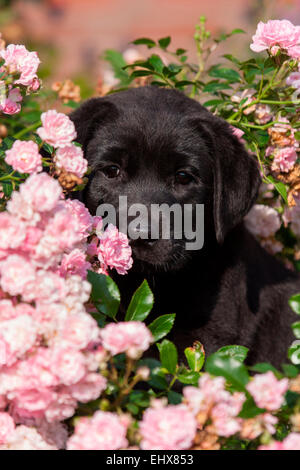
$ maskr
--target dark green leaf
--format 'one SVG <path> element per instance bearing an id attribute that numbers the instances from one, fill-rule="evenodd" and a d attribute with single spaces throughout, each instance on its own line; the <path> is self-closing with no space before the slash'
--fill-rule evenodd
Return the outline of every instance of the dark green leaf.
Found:
<path id="1" fill-rule="evenodd" d="M 110 63 L 114 71 L 114 74 L 116 78 L 120 80 L 121 84 L 125 86 L 129 84 L 131 80 L 127 73 L 123 68 L 127 65 L 121 53 L 117 51 L 112 49 L 109 49 L 105 51 L 104 55 L 104 59 Z"/>
<path id="2" fill-rule="evenodd" d="M 159 317 L 154 320 L 148 327 L 150 330 L 154 338 L 155 342 L 161 339 L 169 333 L 172 328 L 173 325 L 175 320 L 175 314 L 167 314 Z"/>
<path id="3" fill-rule="evenodd" d="M 231 82 L 236 82 L 240 81 L 240 76 L 238 72 L 233 69 L 217 66 L 213 66 L 215 67 L 212 67 L 209 73 L 209 76 L 217 78 L 221 78 L 227 80 Z"/>
<path id="4" fill-rule="evenodd" d="M 244 362 L 248 353 L 249 349 L 243 346 L 239 345 L 228 345 L 230 346 L 225 346 L 219 349 L 217 353 L 221 353 L 224 357 L 232 357 L 241 362 Z"/>
<path id="5" fill-rule="evenodd" d="M 169 45 L 171 41 L 171 37 L 169 36 L 167 37 L 165 37 L 158 40 L 158 42 L 159 46 L 163 49 L 166 49 Z"/>
<path id="6" fill-rule="evenodd" d="M 200 373 L 198 372 L 184 371 L 186 372 L 179 373 L 177 377 L 180 382 L 184 384 L 195 385 L 198 383 L 200 377 Z"/>
<path id="7" fill-rule="evenodd" d="M 299 365 L 300 363 L 300 344 L 299 340 L 295 340 L 297 341 L 294 341 L 288 351 L 288 356 L 292 363 L 296 365 Z"/>
<path id="8" fill-rule="evenodd" d="M 244 364 L 237 360 L 231 357 L 225 357 L 221 354 L 217 352 L 208 357 L 206 361 L 205 370 L 211 374 L 217 376 L 222 376 L 238 390 L 244 390 L 245 386 L 249 380 L 249 375 L 246 368 Z"/>
<path id="9" fill-rule="evenodd" d="M 286 203 L 288 203 L 287 196 L 287 190 L 285 184 L 281 182 L 276 181 L 270 174 L 268 177 L 268 178 L 273 184 L 277 191 L 282 197 Z"/>
<path id="10" fill-rule="evenodd" d="M 168 392 L 168 400 L 170 404 L 176 405 L 181 403 L 183 398 L 182 395 L 172 390 Z"/>
<path id="11" fill-rule="evenodd" d="M 168 370 L 171 374 L 175 374 L 178 358 L 177 350 L 174 344 L 170 341 L 165 339 L 162 343 L 157 344 L 159 350 L 160 356 L 160 360 L 162 364 L 163 367 Z"/>
<path id="12" fill-rule="evenodd" d="M 297 339 L 300 339 L 300 322 L 294 322 L 292 325 L 292 329 L 294 334 Z"/>
<path id="13" fill-rule="evenodd" d="M 257 407 L 252 397 L 249 397 L 244 403 L 241 412 L 239 413 L 239 417 L 246 419 L 254 418 L 256 416 L 265 412 L 265 410 Z"/>
<path id="14" fill-rule="evenodd" d="M 268 363 L 259 363 L 249 368 L 252 371 L 261 373 L 265 373 L 269 371 L 271 371 L 277 376 L 281 375 L 280 373 L 275 367 Z"/>
<path id="15" fill-rule="evenodd" d="M 292 309 L 296 314 L 300 315 L 300 294 L 297 294 L 293 296 L 289 299 L 289 304 Z"/>
<path id="16" fill-rule="evenodd" d="M 214 81 L 215 82 L 211 82 L 205 85 L 203 89 L 203 92 L 213 93 L 219 90 L 227 89 L 231 89 L 231 87 L 227 84 Z"/>
<path id="17" fill-rule="evenodd" d="M 299 375 L 299 371 L 298 367 L 295 366 L 291 364 L 282 364 L 281 367 L 286 377 L 287 376 L 289 378 L 294 378 L 298 376 Z"/>
<path id="18" fill-rule="evenodd" d="M 189 347 L 184 350 L 185 355 L 189 366 L 192 371 L 194 371 L 199 372 L 202 368 L 204 363 L 205 357 L 204 349 L 201 343 L 197 341 L 197 342 L 194 343 L 193 347 Z"/>
<path id="19" fill-rule="evenodd" d="M 138 45 L 145 45 L 149 48 L 152 48 L 156 46 L 156 42 L 153 40 L 149 38 L 139 38 L 132 42 L 133 44 Z"/>
<path id="20" fill-rule="evenodd" d="M 154 301 L 153 294 L 146 280 L 144 280 L 140 287 L 136 291 L 133 296 L 131 300 L 125 316 L 125 321 L 144 321 L 147 317 L 152 309 Z"/>
<path id="21" fill-rule="evenodd" d="M 120 293 L 117 286 L 112 279 L 108 276 L 102 274 L 98 274 L 92 271 L 88 271 L 87 279 L 92 284 L 92 290 L 91 297 L 93 301 L 97 306 L 100 311 L 111 318 L 115 318 L 119 308 L 120 302 Z"/>
<path id="22" fill-rule="evenodd" d="M 148 59 L 149 62 L 153 67 L 156 72 L 161 73 L 162 73 L 163 70 L 165 66 L 162 60 L 158 55 L 154 54 Z"/>

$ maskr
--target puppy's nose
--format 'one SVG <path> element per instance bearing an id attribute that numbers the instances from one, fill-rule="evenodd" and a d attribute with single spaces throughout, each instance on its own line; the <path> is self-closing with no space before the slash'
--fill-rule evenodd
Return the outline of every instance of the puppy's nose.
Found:
<path id="1" fill-rule="evenodd" d="M 136 246 L 146 245 L 151 246 L 156 242 L 157 242 L 157 239 L 152 239 L 151 236 L 151 229 L 146 226 L 138 226 L 140 227 L 135 227 L 130 229 L 128 234 L 129 236 L 130 244 Z"/>

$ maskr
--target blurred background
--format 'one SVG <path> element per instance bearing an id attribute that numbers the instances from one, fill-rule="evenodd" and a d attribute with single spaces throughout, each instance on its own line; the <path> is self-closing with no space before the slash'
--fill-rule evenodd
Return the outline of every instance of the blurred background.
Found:
<path id="1" fill-rule="evenodd" d="M 207 16 L 207 28 L 215 35 L 237 28 L 243 28 L 248 34 L 234 36 L 216 52 L 218 56 L 225 52 L 221 48 L 242 57 L 249 53 L 249 40 L 254 33 L 258 20 L 289 18 L 294 24 L 300 24 L 300 0 L 113 0 L 0 0 L 0 30 L 7 43 L 24 43 L 28 48 L 37 50 L 42 61 L 41 74 L 45 84 L 70 79 L 80 86 L 82 97 L 97 93 L 101 95 L 101 86 L 113 86 L 114 82 L 113 74 L 108 64 L 103 58 L 107 49 L 115 49 L 124 54 L 127 62 L 134 61 L 145 52 L 144 46 L 134 49 L 130 42 L 139 37 L 149 37 L 155 39 L 171 35 L 173 47 L 181 47 L 189 50 L 191 59 L 196 55 L 193 37 L 195 25 L 201 15 Z"/>

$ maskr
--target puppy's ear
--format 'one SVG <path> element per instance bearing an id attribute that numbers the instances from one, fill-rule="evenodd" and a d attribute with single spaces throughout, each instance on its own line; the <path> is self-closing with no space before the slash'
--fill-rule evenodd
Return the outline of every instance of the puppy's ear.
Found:
<path id="1" fill-rule="evenodd" d="M 224 121 L 210 114 L 207 119 L 201 119 L 201 126 L 207 136 L 209 136 L 208 142 L 213 163 L 214 186 L 213 203 L 215 232 L 218 243 L 222 243 L 227 233 L 242 221 L 245 215 L 249 212 L 257 197 L 261 179 L 258 164 L 255 158 L 247 152 L 244 146 L 234 134 L 230 126 Z"/>
<path id="2" fill-rule="evenodd" d="M 110 119 L 114 119 L 117 114 L 117 109 L 110 101 L 105 98 L 92 98 L 83 103 L 81 106 L 69 115 L 70 119 L 74 122 L 77 134 L 76 141 L 80 143 L 85 151 L 88 143 L 92 138 L 96 129 Z"/>

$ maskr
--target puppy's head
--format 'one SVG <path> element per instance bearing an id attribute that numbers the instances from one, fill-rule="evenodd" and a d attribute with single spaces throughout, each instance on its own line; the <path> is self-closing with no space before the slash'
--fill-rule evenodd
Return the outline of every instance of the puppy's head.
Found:
<path id="1" fill-rule="evenodd" d="M 255 159 L 247 153 L 226 122 L 216 117 L 195 101 L 174 90 L 159 89 L 155 87 L 144 87 L 114 94 L 108 97 L 92 99 L 86 102 L 70 116 L 75 124 L 78 136 L 77 140 L 81 143 L 92 170 L 87 187 L 81 196 L 91 212 L 95 214 L 100 204 L 111 204 L 119 212 L 119 196 L 127 197 L 127 205 L 141 204 L 150 210 L 151 205 L 165 204 L 169 207 L 176 204 L 183 208 L 188 205 L 194 209 L 197 204 L 203 204 L 205 209 L 205 236 L 222 243 L 227 233 L 240 223 L 255 201 L 261 177 Z M 170 238 L 151 238 L 150 227 L 156 222 L 142 216 L 135 228 L 142 236 L 132 240 L 133 255 L 137 262 L 155 268 L 177 269 L 189 259 L 193 252 L 186 250 L 186 236 L 178 238 L 174 221 L 170 220 Z M 159 230 L 161 235 L 162 220 L 158 220 Z"/>

